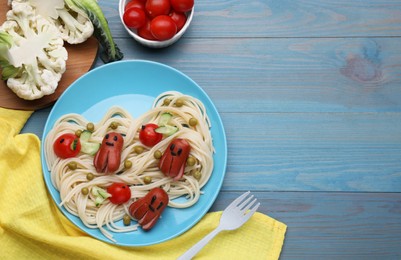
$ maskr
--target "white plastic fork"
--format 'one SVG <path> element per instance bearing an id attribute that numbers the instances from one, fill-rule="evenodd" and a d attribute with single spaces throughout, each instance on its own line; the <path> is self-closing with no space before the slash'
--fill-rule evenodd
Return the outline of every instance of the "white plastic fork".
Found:
<path id="1" fill-rule="evenodd" d="M 261 203 L 257 203 L 252 209 L 251 207 L 257 202 L 256 198 L 252 200 L 252 198 L 255 196 L 251 195 L 247 198 L 246 197 L 250 194 L 250 190 L 240 196 L 231 203 L 223 212 L 218 227 L 206 236 L 176 260 L 187 260 L 193 257 L 212 239 L 220 232 L 224 230 L 232 230 L 236 229 L 240 227 L 249 220 L 251 216 L 255 213 Z"/>

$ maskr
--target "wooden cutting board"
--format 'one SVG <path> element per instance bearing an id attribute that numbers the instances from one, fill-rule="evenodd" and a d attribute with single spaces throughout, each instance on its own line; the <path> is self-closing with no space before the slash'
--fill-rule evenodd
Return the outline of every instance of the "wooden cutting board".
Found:
<path id="1" fill-rule="evenodd" d="M 92 37 L 82 44 L 74 45 L 64 44 L 68 52 L 67 68 L 60 81 L 55 93 L 36 100 L 30 101 L 19 98 L 17 95 L 8 88 L 5 81 L 0 80 L 0 107 L 21 110 L 35 110 L 43 108 L 53 104 L 68 86 L 91 68 L 97 56 L 98 48 L 98 43 L 96 38 Z M 0 25 L 6 20 L 6 13 L 10 8 L 7 4 L 7 0 L 0 0 Z"/>

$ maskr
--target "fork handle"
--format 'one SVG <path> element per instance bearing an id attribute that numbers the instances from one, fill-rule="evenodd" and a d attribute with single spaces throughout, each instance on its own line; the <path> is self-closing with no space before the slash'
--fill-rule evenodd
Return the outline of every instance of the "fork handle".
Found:
<path id="1" fill-rule="evenodd" d="M 218 227 L 215 229 L 207 235 L 192 247 L 177 259 L 178 260 L 187 260 L 191 259 L 211 240 L 220 232 L 223 231 L 219 228 L 221 227 Z"/>

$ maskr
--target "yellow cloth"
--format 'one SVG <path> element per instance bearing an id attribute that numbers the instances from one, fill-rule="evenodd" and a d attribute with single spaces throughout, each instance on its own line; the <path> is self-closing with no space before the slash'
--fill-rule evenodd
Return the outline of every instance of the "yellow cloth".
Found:
<path id="1" fill-rule="evenodd" d="M 208 213 L 200 222 L 187 232 L 176 238 L 160 244 L 144 247 L 120 247 L 103 242 L 91 237 L 74 226 L 57 208 L 47 191 L 42 174 L 40 163 L 40 140 L 34 134 L 18 134 L 32 112 L 28 111 L 17 111 L 0 108 L 0 259 L 136 259 L 175 259 L 203 237 L 217 227 L 222 212 Z M 216 237 L 197 255 L 195 259 L 241 259 L 278 259 L 282 248 L 286 229 L 286 225 L 260 213 L 256 213 L 243 227 L 233 231 L 224 231 Z"/>

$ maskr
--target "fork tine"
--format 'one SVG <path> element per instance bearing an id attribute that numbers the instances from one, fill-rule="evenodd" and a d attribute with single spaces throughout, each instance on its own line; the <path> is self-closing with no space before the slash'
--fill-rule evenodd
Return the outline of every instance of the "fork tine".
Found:
<path id="1" fill-rule="evenodd" d="M 242 224 L 248 221 L 254 214 L 260 205 L 260 203 L 257 203 L 252 209 L 245 214 L 243 215 L 241 220 Z"/>
<path id="2" fill-rule="evenodd" d="M 260 205 L 260 203 L 258 203 L 248 212 L 247 216 L 248 214 L 251 215 L 252 215 L 256 212 Z"/>
<path id="3" fill-rule="evenodd" d="M 247 211 L 256 203 L 254 202 L 258 202 L 257 201 L 256 197 L 255 199 L 245 206 L 241 211 L 243 214 L 247 214 Z"/>
<path id="4" fill-rule="evenodd" d="M 226 209 L 232 208 L 237 206 L 249 193 L 250 195 L 250 191 L 248 191 L 246 192 L 233 201 Z"/>
<path id="5" fill-rule="evenodd" d="M 250 196 L 239 205 L 237 206 L 240 210 L 245 207 L 254 196 L 252 193 Z"/>
<path id="6" fill-rule="evenodd" d="M 249 210 L 251 211 L 246 212 L 248 213 L 244 215 L 245 221 L 247 221 L 257 210 L 260 205 L 260 203 L 258 203 L 251 209 Z"/>

